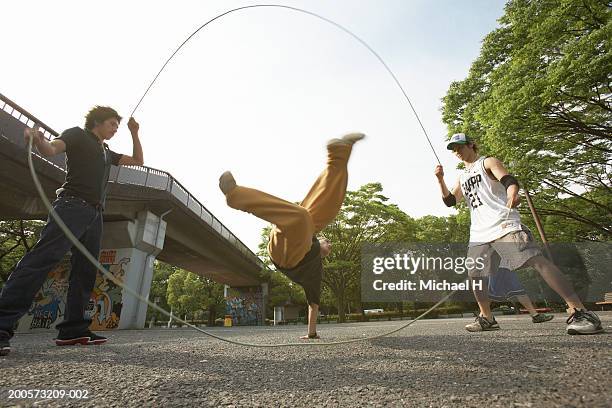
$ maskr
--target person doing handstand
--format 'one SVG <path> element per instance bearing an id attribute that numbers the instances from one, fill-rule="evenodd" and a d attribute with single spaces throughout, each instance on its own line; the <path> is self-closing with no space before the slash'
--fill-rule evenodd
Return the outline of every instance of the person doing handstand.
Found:
<path id="1" fill-rule="evenodd" d="M 301 339 L 316 339 L 320 338 L 316 331 L 316 325 L 320 301 L 322 274 L 323 270 L 322 261 L 331 251 L 331 244 L 329 240 L 316 237 L 323 229 L 335 219 L 344 200 L 348 179 L 347 165 L 354 143 L 366 137 L 361 133 L 350 133 L 339 139 L 332 139 L 327 144 L 328 159 L 325 168 L 300 204 L 296 204 L 255 189 L 237 185 L 232 173 L 227 171 L 222 174 L 219 181 L 219 187 L 226 197 L 227 203 L 232 208 L 250 213 L 259 218 L 274 224 L 269 236 L 268 252 L 276 268 L 296 283 L 303 287 L 309 307 L 308 314 L 308 334 Z"/>

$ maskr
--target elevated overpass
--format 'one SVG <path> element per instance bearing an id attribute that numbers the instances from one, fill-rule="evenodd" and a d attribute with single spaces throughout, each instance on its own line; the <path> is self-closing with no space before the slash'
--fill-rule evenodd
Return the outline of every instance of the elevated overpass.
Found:
<path id="1" fill-rule="evenodd" d="M 148 252 L 159 260 L 233 287 L 258 286 L 262 284 L 259 273 L 263 267 L 262 261 L 198 200 L 183 186 L 167 172 L 143 166 L 112 166 L 105 212 L 105 233 L 103 239 L 103 248 L 121 248 L 134 245 L 135 236 L 144 237 L 149 236 L 149 242 L 144 244 Z M 2 192 L 0 203 L 0 220 L 25 219 L 46 219 L 47 211 L 36 191 L 28 169 L 27 150 L 23 137 L 24 127 L 37 125 L 48 140 L 58 136 L 57 132 L 0 93 L 0 188 Z M 34 163 L 37 174 L 49 199 L 55 199 L 55 190 L 63 183 L 65 176 L 65 154 L 50 158 L 44 158 L 35 154 Z M 159 233 L 165 229 L 165 237 L 159 237 Z M 149 284 L 144 292 L 148 295 Z"/>

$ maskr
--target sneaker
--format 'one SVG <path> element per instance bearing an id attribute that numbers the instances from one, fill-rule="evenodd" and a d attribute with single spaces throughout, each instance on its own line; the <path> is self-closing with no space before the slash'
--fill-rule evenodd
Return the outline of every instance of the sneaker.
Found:
<path id="1" fill-rule="evenodd" d="M 356 142 L 365 138 L 365 134 L 361 133 L 352 133 L 342 136 L 342 140 L 348 143 L 353 144 Z"/>
<path id="2" fill-rule="evenodd" d="M 470 332 L 491 331 L 495 330 L 499 330 L 500 327 L 493 316 L 493 321 L 489 321 L 486 317 L 482 316 L 477 316 L 474 323 L 469 324 L 465 326 L 466 330 Z"/>
<path id="3" fill-rule="evenodd" d="M 227 171 L 220 176 L 219 181 L 219 187 L 223 193 L 224 194 L 226 195 L 236 187 L 236 182 L 231 172 Z"/>
<path id="4" fill-rule="evenodd" d="M 574 309 L 574 313 L 567 319 L 567 333 L 571 335 L 580 334 L 594 334 L 604 332 L 600 320 L 594 312 L 583 310 Z"/>
<path id="5" fill-rule="evenodd" d="M 0 331 L 0 356 L 5 356 L 9 354 L 11 350 L 10 344 L 9 339 L 10 341 L 10 336 L 7 332 L 3 331 Z"/>
<path id="6" fill-rule="evenodd" d="M 300 339 L 308 340 L 309 339 L 320 339 L 320 336 L 315 332 L 314 334 L 310 334 L 303 336 L 300 337 Z"/>
<path id="7" fill-rule="evenodd" d="M 531 316 L 533 324 L 534 323 L 541 323 L 549 321 L 553 319 L 555 317 L 551 314 L 539 313 L 536 314 Z"/>
<path id="8" fill-rule="evenodd" d="M 107 342 L 107 338 L 103 336 L 98 335 L 90 331 L 87 331 L 81 335 L 75 336 L 70 336 L 64 335 L 60 333 L 55 340 L 56 345 L 61 346 L 75 345 L 79 344 L 84 345 L 98 345 L 103 344 Z"/>

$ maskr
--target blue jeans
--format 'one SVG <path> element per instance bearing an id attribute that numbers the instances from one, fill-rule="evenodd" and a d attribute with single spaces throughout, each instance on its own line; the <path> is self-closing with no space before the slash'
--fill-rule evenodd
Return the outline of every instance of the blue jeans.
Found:
<path id="1" fill-rule="evenodd" d="M 39 240 L 31 251 L 21 259 L 5 284 L 0 295 L 0 329 L 12 336 L 14 327 L 18 321 L 29 309 L 36 294 L 39 290 L 50 272 L 73 246 L 53 218 L 49 216 L 47 223 L 42 232 Z M 55 326 L 64 335 L 78 334 L 87 331 L 92 319 L 85 319 L 84 312 L 90 298 L 96 279 L 96 268 L 75 247 L 72 252 L 69 285 L 63 322 Z M 53 203 L 53 208 L 70 230 L 96 259 L 100 250 L 103 223 L 101 210 L 79 198 L 66 196 L 56 199 Z"/>

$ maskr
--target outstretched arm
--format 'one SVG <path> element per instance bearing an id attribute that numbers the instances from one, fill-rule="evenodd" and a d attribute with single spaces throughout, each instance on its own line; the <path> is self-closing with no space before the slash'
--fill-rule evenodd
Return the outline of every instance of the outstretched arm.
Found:
<path id="1" fill-rule="evenodd" d="M 33 140 L 33 145 L 38 151 L 42 156 L 48 157 L 56 155 L 62 153 L 66 151 L 66 145 L 63 140 L 56 139 L 52 141 L 45 140 L 43 133 L 37 129 L 27 128 L 24 131 L 24 139 L 27 145 L 31 137 Z"/>
<path id="2" fill-rule="evenodd" d="M 453 206 L 464 197 L 458 180 L 451 192 L 448 188 L 444 180 L 444 173 L 442 165 L 437 165 L 435 171 L 435 176 L 437 177 L 438 181 L 441 191 L 443 200 L 448 207 Z"/>
<path id="3" fill-rule="evenodd" d="M 140 166 L 144 164 L 144 159 L 142 147 L 139 137 L 139 125 L 132 116 L 128 122 L 128 127 L 132 136 L 133 144 L 133 151 L 132 156 L 124 155 L 123 154 L 118 164 L 126 166 L 131 165 Z"/>

